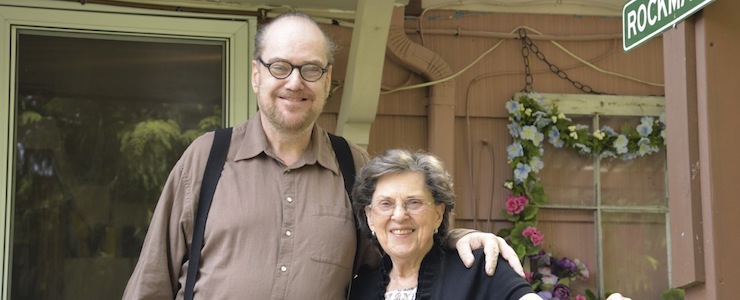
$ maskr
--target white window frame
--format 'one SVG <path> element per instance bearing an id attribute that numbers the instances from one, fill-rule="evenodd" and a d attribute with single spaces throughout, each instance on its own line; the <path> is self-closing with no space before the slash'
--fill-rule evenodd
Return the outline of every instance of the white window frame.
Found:
<path id="1" fill-rule="evenodd" d="M 0 213 L 0 300 L 10 299 L 10 274 L 12 259 L 12 236 L 14 172 L 12 168 L 15 154 L 13 128 L 15 121 L 16 67 L 17 31 L 27 29 L 65 32 L 90 32 L 115 35 L 222 41 L 225 45 L 225 84 L 223 110 L 224 126 L 232 126 L 246 120 L 256 113 L 256 98 L 249 83 L 250 79 L 253 42 L 257 22 L 255 17 L 241 16 L 200 14 L 139 9 L 64 1 L 34 0 L 0 0 L 0 49 L 6 49 L 0 53 L 0 91 L 0 100 L 3 104 L 0 109 L 0 170 L 5 170 L 5 180 L 0 181 L 0 192 L 3 196 Z"/>
<path id="2" fill-rule="evenodd" d="M 577 116 L 592 117 L 591 128 L 601 128 L 599 117 L 641 117 L 645 116 L 656 117 L 660 116 L 665 110 L 665 97 L 653 96 L 624 96 L 602 95 L 572 94 L 537 94 L 541 97 L 543 107 L 550 108 L 557 106 L 559 111 L 570 117 Z M 595 198 L 594 205 L 570 205 L 548 204 L 540 205 L 541 208 L 566 210 L 586 210 L 594 212 L 596 251 L 597 263 L 599 272 L 597 285 L 600 292 L 600 297 L 604 297 L 604 277 L 602 213 L 606 212 L 655 213 L 665 214 L 666 226 L 668 282 L 672 282 L 672 270 L 670 240 L 670 219 L 668 203 L 668 187 L 666 182 L 664 194 L 665 198 L 665 207 L 654 207 L 636 206 L 622 207 L 602 204 L 601 191 L 600 158 L 594 157 L 594 180 Z M 527 94 L 516 93 L 513 99 L 518 99 Z M 667 172 L 665 178 L 667 182 Z"/>

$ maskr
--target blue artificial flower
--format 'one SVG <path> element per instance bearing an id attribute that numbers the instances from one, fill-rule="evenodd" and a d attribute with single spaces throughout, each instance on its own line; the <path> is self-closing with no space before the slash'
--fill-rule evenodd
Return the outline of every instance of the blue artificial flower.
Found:
<path id="1" fill-rule="evenodd" d="M 544 134 L 540 133 L 536 127 L 531 125 L 527 125 L 522 128 L 521 137 L 522 139 L 527 140 L 531 140 L 535 146 L 539 146 L 539 145 L 544 139 Z"/>
<path id="2" fill-rule="evenodd" d="M 517 157 L 523 156 L 523 149 L 521 144 L 517 141 L 514 142 L 514 143 L 508 146 L 507 145 L 508 159 L 512 160 Z"/>
<path id="3" fill-rule="evenodd" d="M 625 153 L 621 158 L 622 160 L 627 161 L 635 159 L 637 157 L 637 153 Z"/>
<path id="4" fill-rule="evenodd" d="M 617 152 L 617 154 L 623 154 L 628 152 L 627 146 L 629 142 L 627 138 L 624 134 L 620 134 L 614 142 L 613 145 Z"/>
<path id="5" fill-rule="evenodd" d="M 574 147 L 579 148 L 579 153 L 582 154 L 589 154 L 591 153 L 591 149 L 585 145 L 581 143 L 577 143 L 573 145 Z"/>
<path id="6" fill-rule="evenodd" d="M 515 138 L 516 138 L 520 137 L 521 133 L 521 128 L 519 124 L 515 122 L 512 122 L 507 125 L 508 128 L 511 136 Z"/>
<path id="7" fill-rule="evenodd" d="M 565 142 L 563 140 L 559 139 L 550 139 L 549 142 L 556 148 L 562 148 L 564 146 Z"/>
<path id="8" fill-rule="evenodd" d="M 543 103 L 543 96 L 538 93 L 534 92 L 529 92 L 531 93 L 528 93 L 527 97 L 531 99 L 534 99 L 538 104 L 542 105 Z"/>
<path id="9" fill-rule="evenodd" d="M 531 158 L 529 163 L 530 167 L 533 172 L 538 173 L 542 168 L 543 170 L 544 165 L 543 161 L 537 156 L 535 156 Z"/>
<path id="10" fill-rule="evenodd" d="M 536 112 L 532 114 L 535 118 L 535 120 L 534 124 L 539 128 L 543 128 L 552 123 L 552 121 L 545 112 L 539 111 Z"/>
<path id="11" fill-rule="evenodd" d="M 610 126 L 604 125 L 601 129 L 601 131 L 606 133 L 609 136 L 616 136 L 617 134 L 614 129 L 613 130 Z"/>
<path id="12" fill-rule="evenodd" d="M 560 138 L 560 134 L 559 130 L 555 127 L 552 127 L 548 133 L 548 137 L 549 137 L 548 141 L 555 147 L 557 148 L 561 148 L 564 146 L 564 142 Z"/>
<path id="13" fill-rule="evenodd" d="M 518 101 L 512 100 L 510 100 L 506 102 L 506 106 L 507 110 L 510 115 L 514 115 L 518 120 L 521 117 L 520 104 Z"/>
<path id="14" fill-rule="evenodd" d="M 639 156 L 643 156 L 652 152 L 652 147 L 648 144 L 641 144 L 639 147 L 638 154 L 639 152 Z"/>
<path id="15" fill-rule="evenodd" d="M 662 129 L 660 135 L 663 140 L 663 143 L 665 146 L 666 142 L 666 133 L 665 128 L 663 131 Z"/>
<path id="16" fill-rule="evenodd" d="M 549 136 L 550 140 L 555 139 L 559 139 L 560 137 L 560 133 L 557 127 L 552 127 L 548 133 L 548 138 Z"/>
<path id="17" fill-rule="evenodd" d="M 540 144 L 544 139 L 544 134 L 540 133 L 542 132 L 537 132 L 532 140 L 535 146 L 539 146 Z"/>
<path id="18" fill-rule="evenodd" d="M 516 169 L 514 170 L 515 182 L 518 183 L 522 183 L 528 178 L 530 171 L 531 173 L 531 168 L 528 164 L 518 163 Z"/>
<path id="19" fill-rule="evenodd" d="M 654 118 L 652 117 L 645 116 L 641 118 L 641 124 L 646 124 L 650 126 L 652 126 L 654 122 Z"/>
<path id="20" fill-rule="evenodd" d="M 599 156 L 601 158 L 609 158 L 607 157 L 615 158 L 617 157 L 615 153 L 611 151 L 605 150 L 607 151 L 603 151 Z"/>
<path id="21" fill-rule="evenodd" d="M 636 129 L 640 136 L 644 137 L 649 136 L 652 132 L 652 125 L 650 124 L 644 123 L 639 124 Z"/>
<path id="22" fill-rule="evenodd" d="M 534 141 L 536 133 L 538 133 L 538 131 L 536 127 L 531 125 L 527 125 L 522 127 L 521 138 L 525 140 L 529 140 Z"/>

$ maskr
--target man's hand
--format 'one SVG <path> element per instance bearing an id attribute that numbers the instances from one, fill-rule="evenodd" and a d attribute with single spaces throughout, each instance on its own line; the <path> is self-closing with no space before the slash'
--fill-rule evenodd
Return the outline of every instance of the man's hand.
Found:
<path id="1" fill-rule="evenodd" d="M 632 300 L 629 298 L 625 297 L 618 293 L 613 293 L 615 294 L 611 294 L 606 300 Z"/>
<path id="2" fill-rule="evenodd" d="M 520 276 L 524 277 L 523 267 L 516 253 L 510 245 L 502 238 L 490 233 L 476 231 L 467 234 L 463 236 L 456 242 L 455 246 L 465 266 L 469 268 L 474 264 L 474 257 L 472 253 L 472 249 L 478 249 L 483 248 L 485 255 L 485 268 L 486 272 L 489 276 L 493 276 L 496 266 L 499 253 L 508 261 L 511 266 Z"/>

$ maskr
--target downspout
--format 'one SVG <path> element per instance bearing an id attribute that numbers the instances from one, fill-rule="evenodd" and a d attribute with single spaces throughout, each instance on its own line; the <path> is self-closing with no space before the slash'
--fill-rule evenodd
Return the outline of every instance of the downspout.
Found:
<path id="1" fill-rule="evenodd" d="M 451 68 L 442 58 L 432 51 L 410 40 L 405 33 L 404 18 L 405 7 L 395 7 L 391 21 L 388 38 L 386 55 L 391 60 L 425 77 L 430 81 L 442 79 L 453 75 Z M 455 113 L 454 109 L 455 85 L 454 81 L 449 80 L 431 86 L 429 91 L 428 110 L 428 150 L 441 158 L 450 174 L 454 174 L 454 129 Z"/>

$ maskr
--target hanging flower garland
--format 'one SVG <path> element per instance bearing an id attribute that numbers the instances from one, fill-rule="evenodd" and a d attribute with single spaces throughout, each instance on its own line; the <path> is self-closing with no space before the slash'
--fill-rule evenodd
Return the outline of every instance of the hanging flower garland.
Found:
<path id="1" fill-rule="evenodd" d="M 498 235 L 507 238 L 521 260 L 526 256 L 530 258 L 534 273 L 527 273 L 527 277 L 535 290 L 545 299 L 557 298 L 570 299 L 569 282 L 574 279 L 588 280 L 588 270 L 582 262 L 565 258 L 559 259 L 542 250 L 543 233 L 537 228 L 538 218 L 538 207 L 548 200 L 540 179 L 536 175 L 544 166 L 542 159 L 544 151 L 543 144 L 545 139 L 556 148 L 566 148 L 576 150 L 579 154 L 603 158 L 617 158 L 629 160 L 659 152 L 665 145 L 665 113 L 657 117 L 642 117 L 639 125 L 635 127 L 625 126 L 618 132 L 606 125 L 592 133 L 586 125 L 576 124 L 555 106 L 550 109 L 543 106 L 541 96 L 535 93 L 530 93 L 506 102 L 506 107 L 509 114 L 509 130 L 514 142 L 507 147 L 508 162 L 513 172 L 513 179 L 505 182 L 505 187 L 511 191 L 506 200 L 506 207 L 502 212 L 514 226 L 499 231 Z M 597 299 L 591 291 L 587 290 L 586 296 L 578 295 L 573 299 Z"/>

